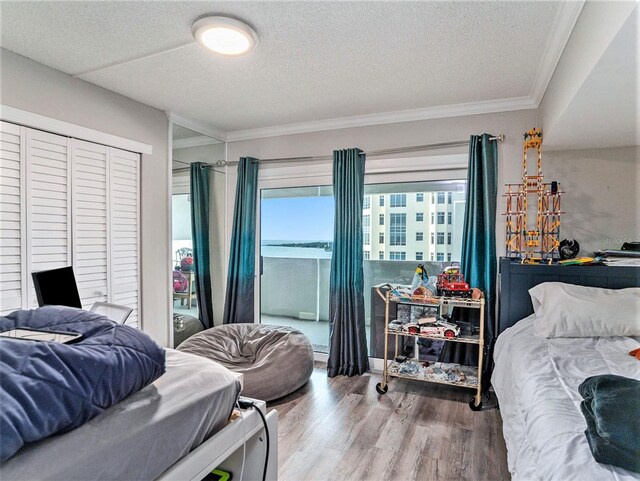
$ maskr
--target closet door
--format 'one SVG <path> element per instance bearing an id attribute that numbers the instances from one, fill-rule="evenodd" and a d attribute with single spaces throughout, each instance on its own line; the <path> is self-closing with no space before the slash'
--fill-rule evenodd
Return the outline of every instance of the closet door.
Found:
<path id="1" fill-rule="evenodd" d="M 26 270 L 31 288 L 28 290 L 27 307 L 37 307 L 37 300 L 30 273 L 72 265 L 71 250 L 71 169 L 69 150 L 70 138 L 31 129 L 26 129 L 27 189 L 26 197 L 27 215 L 27 245 L 28 253 Z"/>
<path id="2" fill-rule="evenodd" d="M 107 158 L 109 148 L 98 144 L 72 139 L 72 182 L 73 208 L 72 212 L 73 252 L 73 263 L 75 276 L 83 308 L 89 310 L 94 303 L 107 301 L 109 293 L 108 216 L 108 182 L 109 176 Z"/>
<path id="3" fill-rule="evenodd" d="M 135 309 L 127 320 L 127 324 L 138 326 L 139 290 L 139 170 L 140 155 L 134 153 L 109 147 L 109 164 L 110 232 L 111 282 L 111 302 L 128 306 Z"/>
<path id="4" fill-rule="evenodd" d="M 19 309 L 26 303 L 26 275 L 25 208 L 22 200 L 25 193 L 25 176 L 24 172 L 25 164 L 24 128 L 10 123 L 0 122 L 0 315 L 6 315 L 14 310 Z"/>

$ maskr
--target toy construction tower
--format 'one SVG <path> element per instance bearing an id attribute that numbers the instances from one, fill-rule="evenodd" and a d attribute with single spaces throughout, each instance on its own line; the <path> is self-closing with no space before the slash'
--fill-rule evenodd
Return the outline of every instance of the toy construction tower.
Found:
<path id="1" fill-rule="evenodd" d="M 506 184 L 506 235 L 506 256 L 515 259 L 519 259 L 524 263 L 546 262 L 551 263 L 559 258 L 558 250 L 560 238 L 560 205 L 562 191 L 558 182 L 545 183 L 542 171 L 542 156 L 541 151 L 542 135 L 539 129 L 534 128 L 524 134 L 523 153 L 523 169 L 522 182 L 518 184 Z M 537 149 L 537 172 L 533 175 L 528 175 L 527 168 L 527 153 L 529 149 Z"/>

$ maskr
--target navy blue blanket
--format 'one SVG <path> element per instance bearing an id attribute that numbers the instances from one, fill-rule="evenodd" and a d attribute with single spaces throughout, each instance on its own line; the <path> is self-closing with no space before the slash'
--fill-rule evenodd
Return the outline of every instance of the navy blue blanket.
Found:
<path id="1" fill-rule="evenodd" d="M 69 431 L 83 424 L 118 402 L 141 389 L 162 375 L 165 370 L 165 352 L 149 336 L 134 328 L 116 323 L 99 314 L 76 309 L 57 306 L 48 306 L 33 310 L 17 311 L 6 317 L 0 317 L 0 332 L 19 327 L 79 333 L 84 337 L 74 344 L 29 341 L 0 337 L 0 462 L 7 460 L 26 443 L 33 442 L 59 432 Z"/>
<path id="2" fill-rule="evenodd" d="M 580 405 L 587 424 L 586 437 L 595 460 L 600 463 L 615 465 L 636 472 L 640 472 L 640 381 L 615 375 L 600 375 L 587 378 L 579 387 L 579 392 L 584 399 Z"/>

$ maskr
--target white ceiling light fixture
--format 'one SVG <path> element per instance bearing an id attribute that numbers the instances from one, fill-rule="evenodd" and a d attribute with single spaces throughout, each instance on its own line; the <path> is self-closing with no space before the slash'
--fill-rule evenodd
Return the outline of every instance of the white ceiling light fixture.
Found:
<path id="1" fill-rule="evenodd" d="M 258 38 L 256 32 L 248 25 L 242 21 L 227 17 L 221 16 L 209 16 L 200 19 L 195 22 L 192 27 L 192 33 L 195 39 L 207 48 L 219 54 L 230 56 L 239 56 L 250 52 L 255 47 Z"/>

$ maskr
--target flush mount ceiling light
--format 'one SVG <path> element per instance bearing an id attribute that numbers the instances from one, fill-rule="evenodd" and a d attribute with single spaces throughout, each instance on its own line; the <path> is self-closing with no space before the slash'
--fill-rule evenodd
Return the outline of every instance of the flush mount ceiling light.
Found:
<path id="1" fill-rule="evenodd" d="M 245 54 L 251 51 L 255 46 L 257 42 L 257 34 L 252 28 L 243 22 L 235 19 L 221 16 L 210 16 L 199 19 L 192 25 L 192 34 L 197 41 L 209 49 L 215 52 L 223 55 L 234 56 Z"/>

